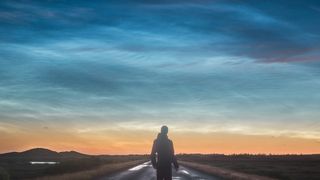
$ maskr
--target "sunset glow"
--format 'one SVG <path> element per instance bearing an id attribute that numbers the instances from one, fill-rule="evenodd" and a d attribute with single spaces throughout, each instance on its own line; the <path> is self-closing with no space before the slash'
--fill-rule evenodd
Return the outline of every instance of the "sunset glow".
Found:
<path id="1" fill-rule="evenodd" d="M 320 1 L 288 1 L 211 1 L 175 0 L 165 1 L 124 0 L 99 2 L 85 1 L 58 1 L 0 1 L 0 153 L 25 150 L 36 147 L 43 147 L 58 151 L 73 150 L 90 154 L 150 154 L 153 139 L 155 139 L 162 125 L 169 125 L 169 137 L 174 141 L 176 153 L 218 153 L 313 154 L 320 153 L 320 78 Z"/>

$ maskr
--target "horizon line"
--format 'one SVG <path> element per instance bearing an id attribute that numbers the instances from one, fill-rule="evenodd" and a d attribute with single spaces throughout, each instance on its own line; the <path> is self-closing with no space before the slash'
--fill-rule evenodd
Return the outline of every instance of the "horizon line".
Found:
<path id="1" fill-rule="evenodd" d="M 245 155 L 249 155 L 256 156 L 260 155 L 267 156 L 273 156 L 290 155 L 294 156 L 305 155 L 320 155 L 320 152 L 316 153 L 214 153 L 216 152 L 208 153 L 203 153 L 197 152 L 189 153 L 185 153 L 181 152 L 183 153 L 176 153 L 176 155 L 221 155 L 228 156 Z M 59 151 L 43 147 L 34 147 L 36 148 L 31 148 L 20 151 L 13 151 L 15 150 L 4 152 L 0 152 L 0 155 L 4 154 L 13 153 L 21 153 L 32 150 L 39 149 L 48 150 L 53 151 L 58 153 L 67 152 L 74 152 L 86 155 L 93 156 L 101 156 L 105 155 L 114 156 L 121 156 L 140 155 L 151 155 L 148 153 L 137 153 L 117 154 L 111 154 L 113 153 L 107 154 L 96 154 L 84 153 L 80 151 L 74 150 L 69 150 Z"/>

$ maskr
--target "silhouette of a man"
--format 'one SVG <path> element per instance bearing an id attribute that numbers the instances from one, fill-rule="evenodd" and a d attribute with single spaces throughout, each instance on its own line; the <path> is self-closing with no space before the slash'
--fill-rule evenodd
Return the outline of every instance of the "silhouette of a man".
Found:
<path id="1" fill-rule="evenodd" d="M 172 168 L 171 164 L 173 163 L 174 166 L 177 171 L 179 167 L 179 166 L 176 158 L 174 153 L 174 149 L 172 141 L 169 139 L 167 135 L 168 131 L 168 127 L 166 126 L 161 126 L 161 131 L 158 135 L 157 139 L 154 140 L 151 155 L 151 161 L 152 165 L 157 171 L 157 180 L 172 180 Z"/>

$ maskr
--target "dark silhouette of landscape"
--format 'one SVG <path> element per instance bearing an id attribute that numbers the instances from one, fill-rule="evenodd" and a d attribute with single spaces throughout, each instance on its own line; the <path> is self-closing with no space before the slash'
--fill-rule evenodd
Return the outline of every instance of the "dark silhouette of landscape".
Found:
<path id="1" fill-rule="evenodd" d="M 88 155 L 74 151 L 58 152 L 42 148 L 36 148 L 21 152 L 12 152 L 0 154 L 0 179 L 58 179 L 76 179 L 80 177 L 88 177 L 83 179 L 94 179 L 117 172 L 124 171 L 135 166 L 143 163 L 149 161 L 149 155 Z M 211 174 L 219 177 L 222 179 L 230 179 L 230 177 L 240 177 L 244 179 L 249 179 L 253 177 L 275 179 L 302 179 L 315 180 L 320 178 L 320 154 L 308 155 L 266 155 L 262 154 L 258 155 L 244 154 L 227 155 L 219 154 L 177 154 L 178 162 L 182 165 L 199 171 L 207 174 Z M 58 162 L 55 164 L 32 164 L 29 162 Z M 63 178 L 59 177 L 63 174 Z"/>
<path id="2" fill-rule="evenodd" d="M 94 170 L 107 165 L 105 172 L 100 172 L 104 170 L 99 170 L 99 172 L 90 172 L 93 175 L 90 177 L 98 177 L 102 174 L 106 173 L 107 174 L 116 170 L 123 170 L 130 167 L 143 162 L 147 161 L 147 155 L 89 155 L 73 151 L 58 152 L 43 148 L 36 148 L 21 152 L 12 152 L 0 154 L 0 180 L 5 179 L 26 179 L 64 174 L 78 172 L 82 172 L 87 173 L 88 170 Z M 43 162 L 50 162 L 55 164 L 47 164 Z M 32 161 L 36 164 L 31 164 Z M 112 168 L 113 165 L 117 168 Z"/>
<path id="3" fill-rule="evenodd" d="M 83 158 L 90 157 L 90 155 L 83 154 L 75 151 L 70 151 L 58 152 L 43 148 L 36 148 L 21 152 L 15 152 L 5 153 L 0 155 L 0 158 L 5 158 L 3 159 L 9 158 L 7 159 L 14 158 L 23 159 L 36 161 L 53 160 L 63 159 L 74 158 Z"/>

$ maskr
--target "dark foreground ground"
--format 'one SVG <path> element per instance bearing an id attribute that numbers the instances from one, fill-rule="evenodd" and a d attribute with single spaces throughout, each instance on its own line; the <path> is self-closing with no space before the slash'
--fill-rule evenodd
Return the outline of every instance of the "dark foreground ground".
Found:
<path id="1" fill-rule="evenodd" d="M 228 155 L 230 156 L 222 155 L 205 155 L 195 154 L 193 155 L 179 155 L 178 159 L 184 161 L 202 164 L 218 167 L 244 173 L 253 174 L 269 177 L 277 179 L 290 180 L 320 180 L 320 155 Z"/>
<path id="2" fill-rule="evenodd" d="M 87 176 L 80 179 L 99 179 L 101 176 L 104 179 L 125 179 L 128 177 L 133 180 L 136 179 L 155 179 L 155 170 L 152 169 L 149 163 L 143 164 L 141 163 L 148 162 L 149 155 L 135 155 L 113 156 L 104 155 L 98 156 L 91 156 L 75 152 L 56 152 L 45 149 L 33 149 L 19 153 L 14 153 L 0 154 L 0 180 L 5 180 L 10 179 L 14 180 L 19 179 L 35 179 L 43 177 L 46 179 L 59 179 L 63 180 L 76 179 Z M 183 162 L 193 162 L 193 166 L 189 166 L 185 163 L 181 167 L 180 171 L 174 173 L 174 179 L 217 179 L 219 173 L 210 173 L 212 168 L 220 168 L 221 172 L 226 172 L 223 170 L 230 170 L 227 172 L 238 172 L 248 174 L 258 175 L 262 177 L 268 177 L 276 179 L 293 180 L 320 180 L 320 155 L 220 155 L 214 154 L 210 155 L 190 154 L 178 155 L 178 161 Z M 42 165 L 32 165 L 29 161 L 50 161 L 59 162 L 58 164 L 50 165 L 46 164 Z M 197 168 L 197 164 L 206 166 L 209 171 L 205 171 L 203 167 Z M 139 164 L 136 168 L 131 168 Z"/>
<path id="3" fill-rule="evenodd" d="M 38 149 L 32 149 L 24 152 L 18 153 L 14 153 L 0 154 L 0 180 L 9 180 L 34 179 L 42 177 L 54 177 L 58 175 L 67 174 L 72 174 L 80 172 L 79 176 L 90 175 L 90 177 L 94 177 L 105 173 L 107 174 L 111 172 L 126 169 L 135 165 L 139 163 L 147 161 L 148 156 L 144 155 L 119 155 L 115 156 L 107 155 L 92 156 L 72 151 L 68 152 L 60 152 L 60 153 L 46 149 L 36 148 Z M 56 164 L 31 164 L 30 161 L 45 162 L 59 162 Z"/>

